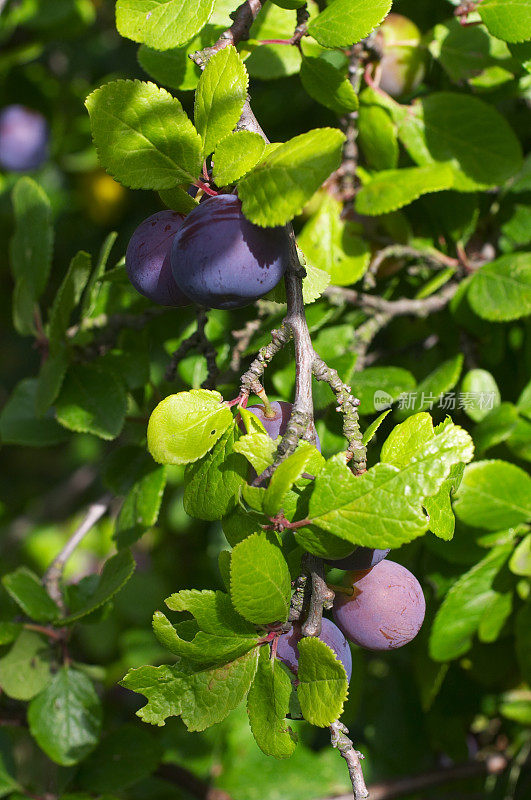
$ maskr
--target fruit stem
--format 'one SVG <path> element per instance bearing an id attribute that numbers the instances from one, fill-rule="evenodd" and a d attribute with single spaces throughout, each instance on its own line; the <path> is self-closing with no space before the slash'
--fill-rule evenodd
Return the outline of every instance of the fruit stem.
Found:
<path id="1" fill-rule="evenodd" d="M 214 190 L 209 186 L 198 179 L 195 181 L 194 185 L 200 189 L 206 194 L 210 196 L 216 196 L 220 193 Z"/>
<path id="2" fill-rule="evenodd" d="M 273 410 L 270 402 L 267 396 L 265 389 L 262 388 L 256 392 L 256 393 L 262 402 L 264 406 L 264 417 L 268 419 L 273 419 L 277 416 L 274 410 Z"/>

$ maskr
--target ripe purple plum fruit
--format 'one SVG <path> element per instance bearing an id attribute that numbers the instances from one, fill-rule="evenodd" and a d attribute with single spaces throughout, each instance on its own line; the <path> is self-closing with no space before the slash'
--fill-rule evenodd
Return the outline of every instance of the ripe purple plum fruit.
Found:
<path id="1" fill-rule="evenodd" d="M 323 618 L 319 638 L 332 649 L 343 666 L 346 672 L 349 682 L 352 674 L 352 656 L 347 640 L 339 628 L 330 620 Z M 299 653 L 298 644 L 302 637 L 302 633 L 300 625 L 294 625 L 289 631 L 279 637 L 277 647 L 277 656 L 296 676 L 298 669 Z"/>
<path id="2" fill-rule="evenodd" d="M 274 412 L 274 416 L 268 418 L 265 414 L 265 406 L 259 405 L 249 406 L 248 411 L 252 412 L 261 422 L 269 436 L 274 440 L 285 433 L 291 414 L 293 404 L 286 401 L 272 401 L 270 404 L 272 412 Z M 316 432 L 315 446 L 321 453 L 321 447 L 319 438 Z M 245 433 L 245 427 L 242 421 L 239 426 Z"/>
<path id="3" fill-rule="evenodd" d="M 284 227 L 262 228 L 249 222 L 242 213 L 240 201 L 236 195 L 225 194 L 209 198 L 200 204 L 187 216 L 173 242 L 171 260 L 174 279 L 185 294 L 198 304 L 211 308 L 227 309 L 243 307 L 258 299 L 275 287 L 285 272 L 289 261 L 289 243 Z"/>
<path id="4" fill-rule="evenodd" d="M 173 239 L 182 226 L 184 217 L 176 211 L 165 210 L 156 213 L 145 220 L 137 227 L 128 245 L 126 253 L 126 268 L 130 281 L 137 291 L 156 303 L 165 306 L 182 306 L 190 304 L 190 300 L 181 290 L 174 280 L 171 269 L 170 258 Z"/>
<path id="5" fill-rule="evenodd" d="M 325 563 L 336 568 L 344 570 L 353 570 L 357 571 L 370 569 L 384 559 L 390 551 L 390 549 L 374 549 L 366 547 L 358 546 L 354 551 L 344 558 L 338 559 L 325 559 Z"/>
<path id="6" fill-rule="evenodd" d="M 10 105 L 0 111 L 0 164 L 4 169 L 21 172 L 38 168 L 46 159 L 48 155 L 49 127 L 45 119 L 40 113 L 20 105 Z"/>
<path id="7" fill-rule="evenodd" d="M 347 638 L 356 644 L 370 650 L 386 650 L 399 648 L 413 640 L 421 628 L 425 613 L 425 601 L 421 586 L 413 574 L 400 564 L 384 559 L 368 571 L 353 572 L 349 577 L 354 591 L 352 596 L 336 594 L 333 609 L 334 619 Z"/>
<path id="8" fill-rule="evenodd" d="M 413 93 L 420 84 L 424 76 L 425 71 L 424 60 L 424 53 L 421 46 L 421 34 L 414 22 L 400 14 L 390 13 L 380 27 L 380 34 L 383 40 L 383 56 L 380 62 L 380 87 L 392 97 L 400 97 Z"/>

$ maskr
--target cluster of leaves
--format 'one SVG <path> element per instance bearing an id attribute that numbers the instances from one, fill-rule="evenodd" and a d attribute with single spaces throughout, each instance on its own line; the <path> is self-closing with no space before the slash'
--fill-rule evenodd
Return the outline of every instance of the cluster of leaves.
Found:
<path id="1" fill-rule="evenodd" d="M 161 762 L 185 765 L 243 800 L 279 795 L 317 797 L 346 790 L 347 775 L 300 718 L 322 728 L 342 714 L 366 755 L 368 778 L 431 766 L 436 752 L 464 759 L 471 729 L 479 745 L 491 746 L 494 718 L 514 755 L 526 741 L 522 726 L 531 724 L 531 533 L 531 482 L 525 470 L 531 456 L 531 390 L 529 384 L 529 160 L 522 159 L 529 60 L 527 5 L 483 0 L 469 26 L 460 26 L 449 3 L 396 4 L 423 27 L 427 75 L 416 99 L 393 100 L 371 85 L 351 85 L 347 49 L 381 22 L 392 3 L 345 0 L 308 4 L 310 19 L 300 47 L 262 42 L 291 39 L 296 23 L 295 3 L 265 3 L 246 41 L 215 54 L 202 73 L 188 55 L 217 41 L 237 3 L 227 0 L 152 2 L 120 0 L 115 7 L 118 32 L 139 45 L 136 66 L 129 43 L 112 41 L 108 8 L 99 9 L 94 33 L 94 4 L 80 0 L 54 2 L 53 16 L 31 1 L 8 4 L 2 16 L 3 104 L 16 101 L 11 86 L 23 86 L 23 101 L 46 112 L 56 127 L 52 162 L 32 177 L 0 176 L 2 230 L 10 229 L 12 322 L 19 338 L 6 334 L 11 367 L 0 425 L 12 509 L 2 509 L 4 572 L 0 621 L 1 722 L 16 722 L 0 740 L 0 791 L 6 795 L 84 793 L 163 798 L 176 791 L 154 773 Z M 247 217 L 262 226 L 294 222 L 308 266 L 304 300 L 315 347 L 361 400 L 360 411 L 370 468 L 355 479 L 344 462 L 340 415 L 327 385 L 314 384 L 314 403 L 323 456 L 305 442 L 278 468 L 267 488 L 251 486 L 250 469 L 259 474 L 272 462 L 276 446 L 253 416 L 239 408 L 246 432 L 223 400 L 238 393 L 230 332 L 255 319 L 256 309 L 210 312 L 204 332 L 216 355 L 219 393 L 200 388 L 208 373 L 203 353 L 188 352 L 171 384 L 163 376 L 171 353 L 195 330 L 194 311 L 155 310 L 128 285 L 121 256 L 133 227 L 162 204 L 188 213 L 195 203 L 185 191 L 211 155 L 217 187 L 237 187 Z M 298 681 L 269 656 L 268 632 L 286 620 L 302 553 L 339 558 L 356 544 L 395 549 L 394 557 L 414 569 L 425 589 L 428 609 L 424 631 L 407 652 L 378 657 L 354 651 L 354 673 L 348 696 L 344 670 L 322 641 L 302 642 Z M 38 578 L 79 520 L 84 493 L 45 531 L 32 500 L 88 464 L 93 473 L 89 500 L 104 488 L 123 500 L 120 511 L 95 527 L 94 538 L 76 554 L 63 585 L 60 608 Z M 92 174 L 97 160 L 81 105 L 85 95 L 100 163 L 125 186 L 158 192 L 127 194 L 132 211 L 115 232 L 103 239 L 92 209 L 83 216 L 73 175 Z M 428 319 L 388 316 L 371 353 L 382 363 L 368 366 L 364 350 L 379 315 L 370 307 L 352 307 L 343 295 L 322 296 L 326 286 L 361 287 L 392 301 L 407 296 L 423 301 L 454 281 L 459 284 L 448 308 Z M 357 112 L 360 189 L 346 214 L 338 175 L 344 138 L 337 118 Z M 264 305 L 242 358 L 264 346 L 285 312 L 281 291 Z M 285 349 L 265 374 L 272 395 L 293 400 L 294 356 Z M 247 130 L 234 130 L 249 91 L 273 145 Z M 137 713 L 154 727 L 132 724 L 131 693 L 115 694 L 118 681 L 149 701 Z M 287 520 L 308 523 L 281 535 L 263 530 L 281 510 Z M 370 255 L 385 244 L 402 247 L 373 274 Z M 59 75 L 66 52 L 74 79 L 65 90 Z M 167 607 L 187 618 L 172 620 L 155 610 L 168 594 Z M 75 72 L 73 50 L 85 51 L 86 63 Z M 379 392 L 396 407 L 380 415 Z M 70 49 L 54 42 L 67 34 L 77 38 Z M 27 703 L 27 730 L 20 724 L 21 703 Z M 258 787 L 247 778 L 255 769 L 262 775 Z M 288 761 L 269 764 L 262 752 Z M 166 89 L 144 81 L 140 69 Z M 177 588 L 219 586 L 217 591 Z"/>

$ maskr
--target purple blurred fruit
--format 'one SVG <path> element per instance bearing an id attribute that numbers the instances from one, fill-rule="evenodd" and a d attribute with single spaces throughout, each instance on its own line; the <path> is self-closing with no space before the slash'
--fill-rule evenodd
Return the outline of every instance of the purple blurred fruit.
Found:
<path id="1" fill-rule="evenodd" d="M 421 628 L 425 612 L 425 601 L 421 586 L 413 574 L 400 564 L 384 559 L 368 571 L 352 573 L 350 577 L 354 591 L 352 596 L 336 594 L 333 610 L 335 621 L 348 639 L 360 646 L 370 650 L 385 650 L 398 648 L 413 640 Z"/>
<path id="2" fill-rule="evenodd" d="M 185 294 L 198 304 L 208 307 L 223 309 L 239 308 L 248 305 L 273 289 L 282 277 L 287 267 L 289 259 L 289 243 L 284 227 L 262 228 L 249 222 L 242 214 L 240 200 L 234 195 L 226 194 L 208 198 L 188 215 L 173 242 L 171 260 L 174 278 Z"/>
<path id="3" fill-rule="evenodd" d="M 424 62 L 425 58 L 424 51 L 421 46 L 421 34 L 414 22 L 400 14 L 390 13 L 380 27 L 379 34 L 383 40 L 383 56 L 380 62 L 380 87 L 394 98 L 412 94 L 420 84 L 424 76 L 425 70 Z"/>
<path id="4" fill-rule="evenodd" d="M 293 405 L 292 403 L 285 401 L 273 401 L 270 403 L 271 409 L 274 413 L 274 417 L 265 417 L 265 407 L 262 405 L 249 406 L 247 410 L 251 412 L 260 420 L 269 436 L 274 440 L 285 433 L 287 425 L 289 421 Z M 321 453 L 321 447 L 319 438 L 316 432 L 316 437 L 315 445 Z M 245 425 L 240 421 L 240 427 L 245 433 Z"/>
<path id="5" fill-rule="evenodd" d="M 21 105 L 10 105 L 0 111 L 0 164 L 4 169 L 21 172 L 36 169 L 45 161 L 48 155 L 49 128 L 45 119 L 40 113 L 27 108 Z"/>
<path id="6" fill-rule="evenodd" d="M 190 304 L 190 300 L 180 289 L 173 278 L 170 261 L 171 249 L 173 238 L 182 226 L 184 217 L 176 211 L 165 210 L 156 213 L 142 222 L 134 232 L 128 245 L 126 253 L 126 268 L 131 283 L 140 293 L 156 303 L 165 306 L 182 306 Z"/>
<path id="7" fill-rule="evenodd" d="M 319 638 L 333 650 L 345 669 L 349 682 L 352 674 L 352 656 L 347 640 L 339 628 L 330 620 L 323 618 Z M 297 675 L 299 657 L 298 644 L 302 637 L 300 626 L 296 625 L 287 633 L 280 636 L 278 640 L 277 651 L 277 656 L 293 673 Z"/>
<path id="8" fill-rule="evenodd" d="M 324 559 L 325 563 L 333 567 L 344 570 L 365 570 L 370 569 L 384 559 L 390 551 L 390 549 L 374 549 L 366 547 L 358 546 L 354 551 L 344 558 L 338 559 Z"/>

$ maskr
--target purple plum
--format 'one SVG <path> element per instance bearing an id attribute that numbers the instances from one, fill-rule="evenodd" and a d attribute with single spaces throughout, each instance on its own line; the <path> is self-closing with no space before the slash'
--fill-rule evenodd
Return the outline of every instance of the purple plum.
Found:
<path id="1" fill-rule="evenodd" d="M 46 120 L 40 113 L 20 105 L 10 105 L 0 111 L 0 164 L 4 169 L 22 172 L 38 168 L 46 159 L 48 155 L 49 127 Z"/>
<path id="2" fill-rule="evenodd" d="M 164 210 L 156 213 L 145 220 L 138 226 L 131 238 L 126 251 L 126 268 L 131 283 L 140 293 L 156 303 L 165 306 L 182 306 L 190 304 L 190 300 L 181 290 L 173 278 L 170 262 L 171 245 L 174 237 L 183 225 L 183 214 L 169 210 Z"/>
<path id="3" fill-rule="evenodd" d="M 273 401 L 270 403 L 271 409 L 274 413 L 274 417 L 267 417 L 265 414 L 265 407 L 261 405 L 248 406 L 248 410 L 251 412 L 260 420 L 269 436 L 274 440 L 285 433 L 287 425 L 289 421 L 293 405 L 292 403 L 285 401 Z M 321 447 L 319 438 L 316 432 L 316 438 L 315 445 L 320 453 Z M 245 433 L 245 425 L 240 421 L 240 427 Z"/>
<path id="4" fill-rule="evenodd" d="M 242 213 L 240 201 L 236 195 L 225 194 L 211 197 L 201 203 L 187 216 L 172 245 L 171 262 L 174 279 L 185 294 L 198 304 L 208 307 L 223 309 L 239 308 L 250 304 L 274 288 L 285 272 L 289 261 L 289 241 L 284 227 L 262 228 L 249 222 Z"/>
<path id="5" fill-rule="evenodd" d="M 334 601 L 333 612 L 335 621 L 346 637 L 356 644 L 366 649 L 379 651 L 399 648 L 413 640 L 421 628 L 425 613 L 425 601 L 421 586 L 413 574 L 400 564 L 384 559 L 369 570 L 354 572 L 349 575 L 349 581 L 353 587 L 354 592 L 352 596 L 337 593 Z"/>
<path id="6" fill-rule="evenodd" d="M 370 569 L 384 559 L 390 551 L 390 549 L 374 549 L 367 547 L 357 546 L 354 551 L 344 558 L 336 559 L 324 559 L 327 564 L 333 567 L 344 570 L 365 570 Z"/>
<path id="7" fill-rule="evenodd" d="M 323 618 L 319 638 L 332 649 L 345 669 L 349 682 L 352 674 L 352 656 L 347 640 L 339 628 L 330 620 Z M 297 674 L 299 657 L 298 644 L 302 637 L 301 627 L 295 624 L 287 633 L 280 636 L 277 645 L 277 658 L 283 662 L 293 673 Z"/>

